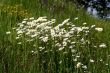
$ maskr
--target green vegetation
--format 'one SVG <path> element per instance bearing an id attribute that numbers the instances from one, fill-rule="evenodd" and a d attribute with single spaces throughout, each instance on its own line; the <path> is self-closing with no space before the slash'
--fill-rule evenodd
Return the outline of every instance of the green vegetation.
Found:
<path id="1" fill-rule="evenodd" d="M 82 9 L 76 9 L 76 7 L 74 3 L 68 2 L 65 0 L 48 0 L 47 4 L 44 0 L 1 0 L 0 3 L 0 73 L 85 73 L 110 73 L 110 27 L 110 21 L 108 20 L 104 20 L 95 18 L 89 15 Z M 51 30 L 55 30 L 53 28 L 59 25 L 64 21 L 65 19 L 65 24 L 61 26 L 61 27 L 58 32 L 60 35 L 60 33 L 63 29 L 65 32 L 63 32 L 61 36 L 56 37 L 52 38 L 52 36 L 49 28 L 48 31 L 47 31 L 41 28 L 34 31 L 34 28 L 39 26 L 37 24 L 33 27 L 29 26 L 34 23 L 30 23 L 27 27 L 28 22 L 35 22 L 39 24 L 40 25 L 45 22 L 52 21 L 51 24 L 53 25 L 49 26 L 50 22 L 45 26 L 51 27 Z M 62 45 L 64 45 L 63 40 L 65 40 L 65 37 L 60 37 L 62 36 L 71 30 L 73 24 L 74 25 L 75 25 L 74 35 L 72 35 L 72 37 L 68 36 L 66 37 L 70 42 L 66 43 L 67 45 L 63 48 L 56 46 L 58 47 L 54 46 L 58 43 Z M 31 34 L 31 33 L 27 33 L 31 31 L 27 31 L 32 29 L 32 34 L 39 32 L 38 31 L 40 32 L 37 38 L 36 35 L 27 36 Z M 38 17 L 43 17 L 41 16 L 46 16 L 47 18 L 44 17 L 42 20 L 44 21 L 33 21 L 38 19 Z M 82 44 L 81 40 L 85 42 L 86 39 L 86 43 Z M 85 32 L 91 32 L 87 35 L 84 35 L 87 33 Z M 23 32 L 24 28 L 25 27 L 26 32 L 25 32 Z M 73 41 L 73 47 L 70 46 Z M 69 20 L 69 22 L 67 18 L 71 19 Z M 88 39 L 89 42 L 87 42 Z M 18 31 L 21 30 L 23 31 Z"/>

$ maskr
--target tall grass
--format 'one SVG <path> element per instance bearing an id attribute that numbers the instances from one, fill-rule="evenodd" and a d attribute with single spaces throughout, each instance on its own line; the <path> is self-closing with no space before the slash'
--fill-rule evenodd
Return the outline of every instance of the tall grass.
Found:
<path id="1" fill-rule="evenodd" d="M 1 0 L 0 5 L 0 73 L 85 73 L 83 72 L 90 73 L 110 73 L 110 62 L 109 64 L 110 56 L 110 45 L 110 30 L 109 25 L 110 27 L 110 22 L 109 20 L 105 20 L 94 18 L 86 13 L 87 12 L 82 9 L 77 10 L 74 4 L 75 3 L 67 2 L 63 1 L 65 0 L 48 0 L 48 3 L 41 2 L 41 0 Z M 22 23 L 22 20 L 25 18 L 35 17 L 35 19 L 36 19 L 41 16 L 47 16 L 49 21 L 53 18 L 57 20 L 56 21 L 53 25 L 52 24 L 53 28 L 63 22 L 64 19 L 70 18 L 71 24 L 81 28 L 85 26 L 90 28 L 93 25 L 97 25 L 93 28 L 94 30 L 89 30 L 91 33 L 87 36 L 86 37 L 82 31 L 80 32 L 81 36 L 78 37 L 77 35 L 72 36 L 70 40 L 70 37 L 69 40 L 79 42 L 79 44 L 75 44 L 75 47 L 72 48 L 73 50 L 68 49 L 70 45 L 70 42 L 62 51 L 62 48 L 57 47 L 53 47 L 56 43 L 53 39 L 52 40 L 50 35 L 49 37 L 49 41 L 45 43 L 41 40 L 37 39 L 34 39 L 34 41 L 30 41 L 26 42 L 28 38 L 29 41 L 31 39 L 30 38 L 23 34 L 20 38 L 21 39 L 17 39 L 18 33 L 17 35 L 16 29 L 19 28 L 18 23 Z M 87 40 L 91 41 L 91 44 L 87 44 L 83 45 L 80 41 L 83 36 Z M 106 43 L 107 48 L 101 48 L 98 46 L 102 43 Z M 96 27 L 104 28 L 102 32 L 99 32 L 95 31 Z M 61 44 L 64 39 L 63 37 L 62 40 L 58 40 L 61 39 L 59 37 L 54 39 Z M 66 27 L 65 25 L 60 29 L 64 28 L 69 31 L 70 30 L 67 25 Z M 23 12 L 29 14 L 29 16 L 23 14 Z M 13 11 L 17 11 L 17 14 L 14 14 Z M 39 35 L 46 36 L 45 34 L 41 34 Z M 42 47 L 45 47 L 45 49 L 42 49 Z M 16 6 L 19 5 L 18 9 Z M 76 52 L 72 54 L 73 53 L 76 49 Z M 41 47 L 40 49 L 37 48 Z M 19 7 L 21 8 L 20 10 Z M 58 50 L 60 49 L 61 51 Z M 87 70 L 86 68 L 87 65 Z"/>

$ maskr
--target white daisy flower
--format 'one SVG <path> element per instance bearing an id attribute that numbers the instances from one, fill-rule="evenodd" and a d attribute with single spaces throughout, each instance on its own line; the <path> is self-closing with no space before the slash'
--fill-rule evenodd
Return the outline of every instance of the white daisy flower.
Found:
<path id="1" fill-rule="evenodd" d="M 7 34 L 7 35 L 12 33 L 9 31 L 5 33 Z"/>
<path id="2" fill-rule="evenodd" d="M 103 28 L 98 27 L 94 29 L 97 31 L 100 32 L 104 31 L 103 30 Z"/>
<path id="3" fill-rule="evenodd" d="M 106 48 L 107 47 L 105 43 L 102 43 L 98 46 L 101 48 Z"/>

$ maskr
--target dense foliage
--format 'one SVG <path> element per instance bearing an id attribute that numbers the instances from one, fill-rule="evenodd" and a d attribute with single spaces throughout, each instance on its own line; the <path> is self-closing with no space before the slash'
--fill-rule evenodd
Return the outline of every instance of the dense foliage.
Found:
<path id="1" fill-rule="evenodd" d="M 79 6 L 83 6 L 86 10 L 88 7 L 91 8 L 91 14 L 93 11 L 97 13 L 96 15 L 98 15 L 98 17 L 103 18 L 109 18 L 110 12 L 110 1 L 108 0 L 70 0 L 76 3 L 77 5 L 77 6 L 81 7 Z"/>

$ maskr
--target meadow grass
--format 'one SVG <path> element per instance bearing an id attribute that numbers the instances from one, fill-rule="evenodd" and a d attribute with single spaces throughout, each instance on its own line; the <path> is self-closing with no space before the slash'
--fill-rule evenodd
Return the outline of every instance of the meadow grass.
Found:
<path id="1" fill-rule="evenodd" d="M 110 61 L 109 63 L 110 57 L 110 22 L 109 20 L 99 19 L 93 17 L 86 13 L 82 8 L 80 9 L 76 9 L 75 4 L 70 2 L 66 2 L 63 0 L 50 0 L 47 4 L 38 0 L 1 0 L 0 5 L 0 73 L 85 73 L 110 73 Z M 30 41 L 26 42 L 28 40 L 30 40 L 30 36 L 26 36 L 24 32 L 20 38 L 21 39 L 17 39 L 18 35 L 16 29 L 19 29 L 18 23 L 22 23 L 22 22 L 24 18 L 28 18 L 34 17 L 33 21 L 42 16 L 47 16 L 46 20 L 48 21 L 52 19 L 56 19 L 56 21 L 51 27 L 53 28 L 63 22 L 65 19 L 70 18 L 69 22 L 65 23 L 66 24 L 70 22 L 72 23 L 72 25 L 75 25 L 75 29 L 78 30 L 84 26 L 89 28 L 93 25 L 97 26 L 90 30 L 89 29 L 90 32 L 88 36 L 84 36 L 85 32 L 77 33 L 81 35 L 82 36 L 77 36 L 77 34 L 68 39 L 71 41 L 75 41 L 78 42 L 73 48 L 69 48 L 70 44 L 71 43 L 67 43 L 68 45 L 63 49 L 60 47 L 54 47 L 56 43 L 55 41 L 56 41 L 61 44 L 63 43 L 64 37 L 55 37 L 54 40 L 52 38 L 50 34 L 50 32 L 48 32 L 49 41 L 45 43 L 45 38 L 43 42 L 42 39 L 46 37 L 45 31 L 46 30 L 42 29 L 44 31 L 39 33 L 45 33 L 39 35 L 43 37 L 41 40 L 40 37 L 35 38 L 34 41 Z M 83 38 L 90 41 L 92 43 L 88 44 L 89 43 L 84 44 L 80 41 Z M 98 32 L 94 30 L 97 27 L 103 28 L 103 32 Z M 61 29 L 65 28 L 66 30 L 64 31 L 69 31 L 70 29 L 65 24 L 64 26 L 59 29 Z M 105 43 L 107 47 L 103 48 L 100 48 L 99 45 Z M 41 48 L 45 46 L 45 49 Z M 29 19 L 26 22 L 30 21 Z M 22 28 L 20 28 L 20 29 L 24 29 Z M 77 30 L 76 33 L 78 32 Z"/>

